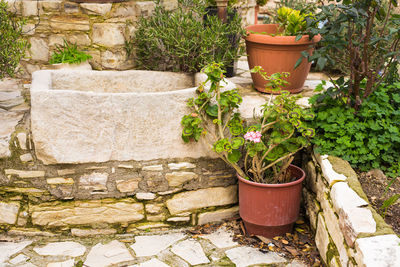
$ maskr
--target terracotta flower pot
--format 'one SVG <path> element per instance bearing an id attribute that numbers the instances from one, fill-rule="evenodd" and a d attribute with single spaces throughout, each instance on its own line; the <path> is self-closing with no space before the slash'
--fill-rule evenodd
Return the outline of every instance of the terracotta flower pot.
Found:
<path id="1" fill-rule="evenodd" d="M 304 59 L 300 65 L 295 70 L 294 67 L 297 61 L 301 56 L 301 52 L 307 50 L 311 55 L 314 44 L 320 41 L 321 35 L 314 36 L 311 41 L 308 36 L 304 35 L 299 41 L 295 41 L 296 36 L 274 36 L 268 35 L 277 33 L 278 29 L 278 24 L 258 24 L 246 27 L 247 35 L 245 38 L 249 67 L 261 66 L 266 71 L 268 75 L 279 72 L 289 72 L 290 76 L 286 79 L 290 84 L 283 89 L 293 93 L 297 93 L 301 91 L 310 69 L 311 63 Z M 253 80 L 254 86 L 259 92 L 276 93 L 280 93 L 267 90 L 265 88 L 266 81 L 258 74 L 252 73 L 251 75 Z M 266 34 L 256 34 L 251 32 L 268 33 Z"/>
<path id="2" fill-rule="evenodd" d="M 260 235 L 269 238 L 276 236 L 283 235 L 288 232 L 292 231 L 293 225 L 299 215 L 300 204 L 302 188 L 302 182 L 305 178 L 305 174 L 302 169 L 291 164 L 288 169 L 296 180 L 292 182 L 283 184 L 263 184 L 250 181 L 238 176 L 239 182 L 239 207 L 240 215 L 244 223 L 247 233 L 251 235 Z"/>

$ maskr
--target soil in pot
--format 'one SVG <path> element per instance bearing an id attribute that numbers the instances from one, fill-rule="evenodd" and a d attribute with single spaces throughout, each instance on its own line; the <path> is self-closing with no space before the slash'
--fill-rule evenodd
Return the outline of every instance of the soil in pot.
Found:
<path id="1" fill-rule="evenodd" d="M 239 180 L 239 203 L 240 215 L 244 223 L 247 233 L 253 235 L 260 235 L 269 238 L 287 233 L 292 231 L 293 225 L 299 215 L 302 186 L 302 182 L 305 177 L 304 171 L 300 168 L 290 164 L 289 170 L 293 177 L 293 182 L 282 184 L 263 184 L 250 181 L 238 176 Z"/>
<path id="2" fill-rule="evenodd" d="M 276 34 L 278 30 L 278 24 L 258 24 L 246 27 L 248 34 L 246 37 L 246 48 L 248 57 L 248 61 L 250 69 L 256 66 L 261 66 L 268 75 L 280 72 L 289 72 L 290 76 L 286 80 L 290 83 L 283 89 L 293 93 L 297 93 L 301 91 L 310 69 L 311 63 L 304 59 L 300 65 L 295 69 L 294 67 L 299 58 L 301 58 L 301 52 L 306 51 L 312 53 L 314 44 L 320 40 L 321 36 L 315 36 L 311 41 L 307 36 L 303 36 L 300 40 L 295 41 L 296 36 L 273 36 L 269 34 Z M 261 92 L 272 93 L 278 94 L 278 92 L 265 89 L 265 84 L 269 81 L 265 81 L 258 73 L 251 73 L 255 89 Z"/>

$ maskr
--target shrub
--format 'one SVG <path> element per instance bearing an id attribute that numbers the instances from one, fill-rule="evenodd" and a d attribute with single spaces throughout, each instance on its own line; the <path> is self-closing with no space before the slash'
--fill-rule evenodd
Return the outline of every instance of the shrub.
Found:
<path id="1" fill-rule="evenodd" d="M 65 63 L 74 64 L 78 64 L 87 61 L 87 60 L 92 58 L 92 56 L 83 52 L 78 50 L 76 44 L 71 44 L 64 40 L 64 44 L 62 45 L 63 46 L 59 45 L 56 46 L 56 50 L 51 57 L 49 61 L 50 64 Z"/>
<path id="2" fill-rule="evenodd" d="M 236 14 L 228 23 L 224 23 L 215 16 L 207 16 L 207 23 L 204 23 L 202 19 L 206 14 L 204 3 L 197 0 L 192 1 L 180 0 L 177 10 L 169 11 L 160 5 L 156 6 L 154 13 L 151 17 L 142 17 L 138 23 L 134 38 L 126 44 L 128 51 L 136 51 L 136 61 L 138 68 L 142 69 L 166 71 L 198 72 L 207 64 L 214 61 L 222 62 L 225 67 L 231 65 L 234 59 L 238 58 L 241 49 L 235 41 L 231 42 L 232 38 L 238 40 L 237 35 L 243 33 L 241 26 L 241 19 Z"/>
<path id="3" fill-rule="evenodd" d="M 27 46 L 27 42 L 22 37 L 22 28 L 24 21 L 16 17 L 17 16 L 8 10 L 8 4 L 4 0 L 0 0 L 0 30 L 1 34 L 0 43 L 0 79 L 4 78 L 6 75 L 10 76 L 14 76 L 17 67 L 19 63 L 21 58 L 24 56 L 24 52 Z"/>
<path id="4" fill-rule="evenodd" d="M 323 103 L 315 105 L 317 98 L 321 98 L 321 95 L 317 95 L 312 98 L 314 105 L 313 110 L 316 116 L 313 122 L 317 134 L 313 141 L 316 146 L 317 152 L 324 153 L 340 157 L 350 162 L 353 166 L 358 168 L 363 171 L 375 168 L 381 169 L 391 176 L 399 175 L 400 169 L 399 153 L 400 149 L 400 82 L 398 81 L 391 85 L 387 84 L 382 84 L 361 104 L 357 113 L 354 108 L 349 108 L 346 104 L 346 97 L 328 98 L 330 97 L 322 98 Z M 361 86 L 365 86 L 364 82 Z"/>

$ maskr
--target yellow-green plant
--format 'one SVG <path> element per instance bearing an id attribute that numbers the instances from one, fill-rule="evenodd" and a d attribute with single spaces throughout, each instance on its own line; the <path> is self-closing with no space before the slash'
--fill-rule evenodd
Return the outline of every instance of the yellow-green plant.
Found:
<path id="1" fill-rule="evenodd" d="M 282 31 L 281 35 L 288 36 L 295 36 L 306 31 L 308 25 L 307 18 L 312 20 L 313 16 L 311 13 L 302 13 L 301 11 L 292 9 L 284 6 L 277 10 L 276 22 L 280 24 L 280 28 Z"/>

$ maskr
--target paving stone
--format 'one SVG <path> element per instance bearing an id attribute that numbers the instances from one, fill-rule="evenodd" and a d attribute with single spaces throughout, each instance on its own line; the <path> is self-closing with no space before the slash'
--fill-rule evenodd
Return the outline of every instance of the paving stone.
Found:
<path id="1" fill-rule="evenodd" d="M 218 248 L 225 248 L 237 246 L 239 244 L 236 242 L 234 242 L 232 236 L 233 236 L 232 232 L 228 231 L 226 228 L 222 227 L 215 232 L 211 234 L 205 235 L 200 236 L 200 237 L 208 240 L 214 245 Z"/>
<path id="2" fill-rule="evenodd" d="M 192 210 L 197 209 L 214 206 L 219 206 L 233 204 L 237 202 L 237 185 L 226 187 L 217 187 L 185 192 L 176 194 L 170 199 L 166 203 L 169 210 L 172 215 L 178 214 L 184 212 Z"/>
<path id="3" fill-rule="evenodd" d="M 238 215 L 239 213 L 239 208 L 240 207 L 236 206 L 228 209 L 222 209 L 215 211 L 202 213 L 198 215 L 198 223 L 199 225 L 208 223 L 221 221 Z"/>
<path id="4" fill-rule="evenodd" d="M 75 262 L 74 259 L 71 259 L 66 261 L 60 262 L 52 262 L 47 264 L 47 267 L 73 267 L 75 266 Z"/>
<path id="5" fill-rule="evenodd" d="M 184 183 L 191 180 L 195 179 L 199 176 L 196 173 L 192 172 L 173 172 L 171 173 L 167 173 L 165 176 L 169 184 L 169 186 L 173 187 L 180 186 Z"/>
<path id="6" fill-rule="evenodd" d="M 176 242 L 184 238 L 186 236 L 181 233 L 173 233 L 171 234 L 162 235 L 140 236 L 136 236 L 135 239 L 136 242 L 130 246 L 135 252 L 136 256 L 140 257 L 147 256 L 152 256 L 157 254 L 163 250 L 167 248 Z"/>
<path id="7" fill-rule="evenodd" d="M 15 224 L 17 219 L 18 212 L 20 207 L 20 203 L 18 202 L 0 202 L 0 223 L 11 224 Z"/>
<path id="8" fill-rule="evenodd" d="M 383 235 L 379 236 L 364 238 L 359 238 L 355 243 L 355 247 L 357 251 L 355 258 L 359 266 L 372 267 L 396 267 L 400 266 L 400 239 L 395 235 Z"/>
<path id="9" fill-rule="evenodd" d="M 293 260 L 292 262 L 285 266 L 288 267 L 307 267 L 308 265 L 298 260 Z"/>
<path id="10" fill-rule="evenodd" d="M 103 267 L 108 266 L 113 264 L 117 264 L 122 262 L 134 260 L 133 256 L 130 253 L 124 244 L 116 240 L 114 240 L 104 245 L 99 243 L 92 248 L 86 258 L 84 265 L 90 267 Z"/>
<path id="11" fill-rule="evenodd" d="M 4 263 L 5 262 L 12 256 L 16 254 L 32 243 L 32 241 L 24 241 L 16 243 L 12 242 L 0 242 L 0 252 L 1 250 L 0 257 L 0 264 Z"/>
<path id="12" fill-rule="evenodd" d="M 40 255 L 45 256 L 65 256 L 76 257 L 81 256 L 85 253 L 86 249 L 86 247 L 76 242 L 68 241 L 64 242 L 59 242 L 49 243 L 46 245 L 42 247 L 37 247 L 33 248 L 34 251 Z"/>
<path id="13" fill-rule="evenodd" d="M 170 163 L 168 164 L 168 168 L 172 170 L 176 170 L 191 169 L 196 168 L 196 165 L 192 163 L 186 162 L 181 162 L 179 163 Z"/>
<path id="14" fill-rule="evenodd" d="M 155 258 L 152 259 L 142 263 L 129 266 L 127 267 L 170 267 L 170 266 L 159 260 Z"/>
<path id="15" fill-rule="evenodd" d="M 190 264 L 193 265 L 209 263 L 210 262 L 208 258 L 206 256 L 199 242 L 192 240 L 185 240 L 178 243 L 171 248 L 171 251 L 177 255 L 182 258 Z"/>
<path id="16" fill-rule="evenodd" d="M 238 247 L 228 250 L 225 252 L 228 258 L 238 267 L 243 267 L 258 264 L 277 264 L 286 262 L 287 261 L 276 253 L 272 252 L 264 253 L 255 248 L 249 247 Z"/>
<path id="17" fill-rule="evenodd" d="M 29 258 L 29 257 L 23 254 L 20 254 L 10 260 L 9 262 L 14 265 L 18 265 L 24 263 L 31 258 Z"/>
<path id="18" fill-rule="evenodd" d="M 156 198 L 156 194 L 152 193 L 147 193 L 141 192 L 139 193 L 138 193 L 135 195 L 138 200 L 152 200 Z"/>

